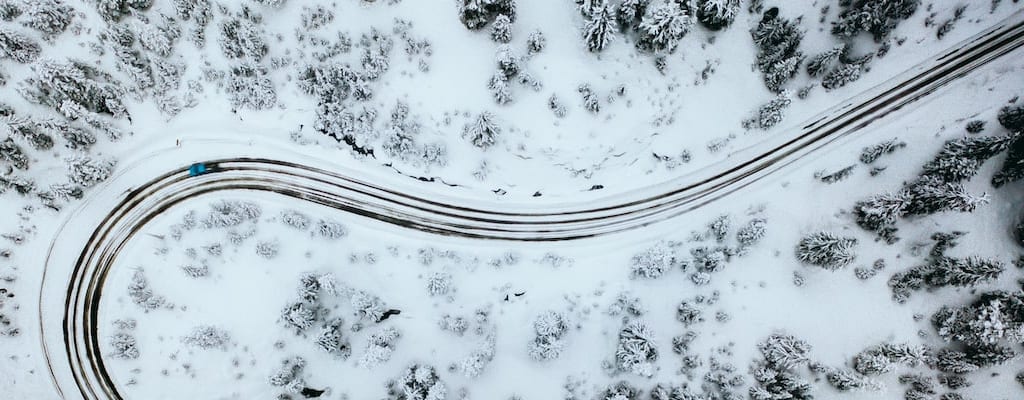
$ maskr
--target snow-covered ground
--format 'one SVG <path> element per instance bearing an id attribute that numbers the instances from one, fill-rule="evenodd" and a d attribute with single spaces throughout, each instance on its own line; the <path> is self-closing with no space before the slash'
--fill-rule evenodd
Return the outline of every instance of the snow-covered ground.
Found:
<path id="1" fill-rule="evenodd" d="M 1006 156 L 989 159 L 965 188 L 971 193 L 988 192 L 987 202 L 970 213 L 944 212 L 900 219 L 897 243 L 888 244 L 855 224 L 854 203 L 911 183 L 947 140 L 1007 135 L 996 114 L 1024 89 L 1023 51 L 1018 49 L 942 89 L 740 191 L 683 215 L 632 231 L 583 240 L 532 244 L 452 238 L 410 230 L 284 196 L 252 191 L 221 192 L 190 198 L 149 221 L 121 250 L 101 292 L 98 327 L 104 364 L 123 398 L 513 399 L 691 399 L 655 396 L 655 385 L 685 386 L 700 399 L 761 398 L 766 372 L 805 379 L 817 398 L 936 398 L 948 392 L 971 398 L 1014 399 L 1024 393 L 1019 377 L 1024 316 L 981 314 L 977 320 L 1015 355 L 958 375 L 935 358 L 941 351 L 979 348 L 936 330 L 931 318 L 943 305 L 961 306 L 994 289 L 1020 293 L 1021 249 L 1011 233 L 1021 214 L 1022 183 L 993 188 L 989 182 Z M 6 183 L 2 195 L 0 277 L 0 399 L 80 398 L 73 386 L 54 387 L 42 348 L 47 345 L 53 363 L 67 363 L 60 345 L 61 287 L 71 266 L 44 263 L 50 244 L 58 260 L 74 260 L 101 216 L 132 187 L 188 163 L 253 150 L 456 204 L 583 205 L 605 196 L 622 196 L 729 161 L 731 152 L 790 134 L 808 119 L 911 68 L 1020 10 L 1018 2 L 925 2 L 890 34 L 890 51 L 870 61 L 861 78 L 827 92 L 802 66 L 785 87 L 793 98 L 781 123 L 767 130 L 745 129 L 741 123 L 774 97 L 754 65 L 757 50 L 749 33 L 763 17 L 743 0 L 732 26 L 716 32 L 695 23 L 657 70 L 657 55 L 635 49 L 636 36 L 621 32 L 598 54 L 579 39 L 586 19 L 571 1 L 519 0 L 508 49 L 538 86 L 511 84 L 511 103 L 499 106 L 488 86 L 504 44 L 492 42 L 489 28 L 472 32 L 460 23 L 455 1 L 339 1 L 333 3 L 256 1 L 214 3 L 204 43 L 193 40 L 197 20 L 180 12 L 190 1 L 163 2 L 104 21 L 95 5 L 133 2 L 64 2 L 75 10 L 67 31 L 50 36 L 32 27 L 33 11 L 62 3 L 0 1 L 23 10 L 0 30 L 18 32 L 41 44 L 41 54 L 28 63 L 0 59 L 8 135 L 29 155 L 27 170 L 5 155 L 3 178 L 28 177 L 36 182 L 26 196 Z M 101 114 L 99 119 L 131 134 L 109 141 L 103 126 L 24 94 L 45 61 L 71 58 L 113 74 L 130 117 Z M 889 278 L 928 262 L 935 232 L 966 231 L 943 258 L 981 257 L 1002 262 L 1001 274 L 968 287 L 916 290 L 903 302 L 895 301 Z M 382 76 L 367 82 L 370 100 L 346 102 L 325 114 L 300 84 L 308 66 L 349 64 L 364 73 L 382 61 L 364 56 L 387 46 Z M 843 42 L 829 32 L 842 6 L 822 0 L 798 4 L 764 1 L 807 32 L 799 48 L 809 59 Z M 34 148 L 28 136 L 17 133 L 18 118 L 66 120 L 99 136 L 92 149 L 66 149 L 60 134 L 53 148 Z M 854 262 L 832 271 L 798 260 L 797 242 L 819 231 L 856 239 Z M 918 364 L 864 377 L 856 356 L 882 342 L 928 347 Z M 118 26 L 139 36 L 131 46 L 147 68 L 181 68 L 181 75 L 143 88 L 118 57 L 127 53 L 111 37 Z M 424 397 L 387 391 L 413 365 L 433 366 L 447 396 Z M 491 112 L 501 132 L 489 149 L 476 147 L 462 133 L 483 112 Z M 353 128 L 354 146 L 324 135 L 324 115 L 340 125 L 368 109 L 377 122 Z M 772 334 L 791 335 L 811 347 L 806 352 L 785 348 L 794 364 L 777 363 L 761 343 L 786 343 Z M 862 149 L 896 137 L 907 145 L 868 164 L 859 161 Z M 119 162 L 88 173 L 66 172 L 72 155 Z M 852 57 L 877 51 L 879 45 L 867 33 L 851 40 Z M 84 199 L 48 199 L 67 181 L 84 188 Z M 236 21 L 242 38 L 239 58 L 222 42 Z M 590 112 L 579 87 L 588 83 L 601 111 Z M 317 5 L 334 15 L 323 25 L 309 23 Z M 544 50 L 529 55 L 532 31 L 544 35 Z M 839 391 L 839 371 L 864 388 Z M 964 128 L 973 120 L 985 121 L 983 132 L 970 135 Z M 937 28 L 959 13 L 953 29 L 937 38 Z M 548 106 L 553 95 L 567 108 L 563 118 Z M 855 166 L 831 185 L 818 178 Z M 236 212 L 241 203 L 261 211 L 250 218 Z M 613 390 L 620 380 L 643 395 Z M 948 383 L 953 375 L 967 377 L 969 387 Z M 352 147 L 374 149 L 373 157 L 361 156 Z M 382 321 L 376 312 L 401 310 Z M 816 81 L 805 99 L 795 94 Z M 784 384 L 766 390 L 799 391 Z"/>

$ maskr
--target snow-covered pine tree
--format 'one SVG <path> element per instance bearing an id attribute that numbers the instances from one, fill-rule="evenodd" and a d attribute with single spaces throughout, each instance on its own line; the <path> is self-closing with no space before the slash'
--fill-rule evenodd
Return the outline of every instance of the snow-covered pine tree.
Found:
<path id="1" fill-rule="evenodd" d="M 967 180 L 974 176 L 985 161 L 997 155 L 1008 148 L 1018 138 L 1018 134 L 996 136 L 970 136 L 947 141 L 935 158 L 923 166 L 923 176 L 932 176 L 949 183 L 955 183 Z"/>
<path id="2" fill-rule="evenodd" d="M 863 200 L 856 203 L 853 208 L 858 226 L 870 231 L 877 231 L 894 224 L 906 214 L 906 210 L 909 206 L 912 200 L 909 192 L 905 191 L 900 191 L 875 195 L 866 200 Z"/>
<path id="3" fill-rule="evenodd" d="M 211 325 L 201 325 L 193 329 L 189 334 L 182 338 L 182 342 L 191 346 L 197 347 L 201 349 L 213 349 L 217 348 L 224 349 L 230 340 L 229 332 Z"/>
<path id="4" fill-rule="evenodd" d="M 21 17 L 23 25 L 36 30 L 48 37 L 53 37 L 65 31 L 70 24 L 75 13 L 73 8 L 65 4 L 60 0 L 34 0 L 24 2 L 23 13 Z"/>
<path id="5" fill-rule="evenodd" d="M 277 370 L 269 376 L 268 381 L 272 386 L 279 387 L 287 393 L 298 394 L 305 386 L 305 382 L 302 376 L 306 361 L 302 358 L 297 356 L 283 360 Z"/>
<path id="6" fill-rule="evenodd" d="M 757 114 L 751 123 L 745 125 L 756 127 L 763 130 L 767 130 L 773 127 L 783 120 L 783 113 L 789 106 L 793 102 L 788 91 L 783 91 L 777 95 L 774 99 L 763 105 L 758 109 Z"/>
<path id="7" fill-rule="evenodd" d="M 553 311 L 546 311 L 537 316 L 533 324 L 535 333 L 535 337 L 528 345 L 528 354 L 536 361 L 545 361 L 557 359 L 560 355 L 564 346 L 564 342 L 563 338 L 568 330 L 568 325 L 563 314 Z"/>
<path id="8" fill-rule="evenodd" d="M 1010 146 L 1007 157 L 1004 161 L 999 171 L 993 177 L 991 182 L 994 187 L 998 188 L 1008 183 L 1016 182 L 1024 178 L 1024 133 L 1018 133 L 1018 137 L 1013 142 Z M 1018 132 L 1024 132 L 1023 128 Z"/>
<path id="9" fill-rule="evenodd" d="M 48 150 L 52 148 L 54 143 L 52 137 L 43 131 L 40 126 L 27 119 L 15 118 L 8 118 L 4 119 L 0 119 L 0 122 L 6 122 L 12 134 L 30 143 L 35 150 Z"/>
<path id="10" fill-rule="evenodd" d="M 1012 106 L 1006 106 L 1001 108 L 997 116 L 997 120 L 1003 127 L 1012 132 L 1024 132 L 1024 105 L 1014 105 Z"/>
<path id="11" fill-rule="evenodd" d="M 693 17 L 677 3 L 670 1 L 659 4 L 648 10 L 643 16 L 637 28 L 638 36 L 636 46 L 641 50 L 659 53 L 673 53 L 681 39 L 686 35 L 693 24 Z"/>
<path id="12" fill-rule="evenodd" d="M 619 28 L 624 31 L 631 29 L 638 30 L 643 17 L 646 13 L 650 0 L 623 0 L 616 11 L 616 18 Z"/>
<path id="13" fill-rule="evenodd" d="M 969 287 L 977 285 L 978 283 L 995 280 L 1005 269 L 1005 263 L 995 259 L 988 259 L 977 256 L 972 256 L 967 258 L 957 258 L 943 257 L 937 260 L 926 278 L 926 282 L 932 286 L 946 286 Z"/>
<path id="14" fill-rule="evenodd" d="M 617 29 L 612 11 L 609 6 L 605 5 L 592 12 L 590 20 L 586 22 L 583 28 L 583 39 L 588 50 L 592 52 L 600 52 L 614 39 L 615 35 L 614 31 Z"/>
<path id="15" fill-rule="evenodd" d="M 863 148 L 862 152 L 859 159 L 862 163 L 867 164 L 873 163 L 883 155 L 892 153 L 907 146 L 906 142 L 901 141 L 897 138 L 892 138 L 892 139 L 879 143 L 875 145 Z"/>
<path id="16" fill-rule="evenodd" d="M 112 348 L 113 352 L 109 355 L 115 358 L 128 360 L 137 359 L 140 354 L 135 336 L 127 332 L 117 332 L 109 338 L 109 346 Z"/>
<path id="17" fill-rule="evenodd" d="M 980 205 L 988 202 L 987 195 L 976 196 L 968 192 L 962 183 L 945 183 L 934 177 L 924 176 L 907 187 L 912 201 L 905 209 L 906 215 L 927 215 L 945 211 L 972 212 Z"/>
<path id="18" fill-rule="evenodd" d="M 507 15 L 501 14 L 494 19 L 491 32 L 491 39 L 497 43 L 509 43 L 512 38 L 512 23 L 510 19 Z"/>
<path id="19" fill-rule="evenodd" d="M 254 110 L 264 110 L 274 107 L 277 103 L 277 93 L 272 81 L 268 77 L 268 70 L 258 65 L 250 62 L 246 62 L 232 66 L 225 83 L 225 90 L 233 107 Z"/>
<path id="20" fill-rule="evenodd" d="M 838 270 L 851 263 L 855 259 L 854 247 L 857 243 L 856 238 L 841 237 L 829 232 L 819 232 L 805 236 L 799 243 L 796 250 L 797 258 L 801 261 L 810 264 L 820 266 L 829 270 Z"/>
<path id="21" fill-rule="evenodd" d="M 677 265 L 678 263 L 675 252 L 666 242 L 660 242 L 655 245 L 632 257 L 630 261 L 631 277 L 636 278 L 644 278 L 653 279 L 660 278 L 663 274 Z"/>
<path id="22" fill-rule="evenodd" d="M 269 49 L 265 39 L 265 33 L 258 21 L 259 17 L 250 14 L 247 9 L 238 16 L 224 18 L 220 26 L 220 47 L 226 58 L 247 58 L 253 61 L 259 61 L 268 53 Z"/>
<path id="23" fill-rule="evenodd" d="M 808 63 L 806 69 L 808 73 L 811 77 L 818 77 L 833 66 L 847 50 L 847 45 L 838 45 L 829 50 L 828 50 L 813 57 Z"/>
<path id="24" fill-rule="evenodd" d="M 766 86 L 770 91 L 778 93 L 782 91 L 784 84 L 794 77 L 797 74 L 799 67 L 803 60 L 803 56 L 793 56 L 779 61 L 763 70 L 765 74 L 763 78 Z"/>
<path id="25" fill-rule="evenodd" d="M 528 55 L 537 54 L 543 51 L 546 46 L 546 38 L 541 31 L 538 30 L 533 32 L 528 36 L 527 41 Z"/>
<path id="26" fill-rule="evenodd" d="M 844 86 L 859 79 L 863 70 L 863 64 L 842 64 L 823 76 L 821 86 L 828 91 L 839 88 Z"/>
<path id="27" fill-rule="evenodd" d="M 27 100 L 48 106 L 60 111 L 70 118 L 88 118 L 84 115 L 68 115 L 77 114 L 68 108 L 79 108 L 90 113 L 112 116 L 116 118 L 128 117 L 127 110 L 122 102 L 123 92 L 116 81 L 108 74 L 83 62 L 71 60 L 59 61 L 52 59 L 42 59 L 31 65 L 35 75 L 25 80 L 18 90 Z"/>
<path id="28" fill-rule="evenodd" d="M 463 130 L 462 137 L 477 147 L 485 150 L 497 143 L 498 137 L 501 137 L 501 128 L 497 125 L 495 116 L 491 113 L 486 111 L 481 113 L 471 122 L 464 125 Z"/>
<path id="29" fill-rule="evenodd" d="M 79 155 L 66 159 L 69 180 L 73 183 L 85 187 L 91 187 L 109 178 L 116 164 L 115 159 L 98 159 L 83 155 Z"/>
<path id="30" fill-rule="evenodd" d="M 13 0 L 0 0 L 0 20 L 9 22 L 13 21 L 23 13 L 22 6 L 21 2 Z"/>
<path id="31" fill-rule="evenodd" d="M 591 87 L 590 85 L 585 83 L 580 85 L 576 90 L 582 95 L 584 109 L 592 113 L 599 113 L 601 108 L 600 100 L 598 96 Z"/>
<path id="32" fill-rule="evenodd" d="M 606 387 L 599 395 L 598 400 L 639 400 L 642 393 L 642 391 L 625 381 L 620 381 Z"/>
<path id="33" fill-rule="evenodd" d="M 887 38 L 892 30 L 902 21 L 913 15 L 922 0 L 841 0 L 839 3 L 841 10 L 837 21 L 833 22 L 832 33 L 837 36 L 849 38 L 855 36 L 859 33 L 865 31 L 870 32 L 876 42 L 881 43 Z"/>
<path id="34" fill-rule="evenodd" d="M 797 69 L 804 57 L 799 47 L 804 34 L 798 27 L 798 22 L 788 20 L 779 16 L 778 8 L 772 8 L 764 13 L 760 22 L 751 32 L 752 39 L 759 50 L 756 58 L 757 66 L 765 75 L 766 84 L 772 91 L 779 91 L 792 74 L 788 75 L 779 72 L 788 72 L 788 68 L 780 70 L 778 68 L 794 64 Z M 771 74 L 772 80 L 767 79 Z"/>
<path id="35" fill-rule="evenodd" d="M 501 105 L 505 105 L 510 103 L 514 100 L 508 83 L 508 79 L 505 74 L 499 70 L 494 73 L 488 81 L 488 89 L 491 93 L 496 104 Z"/>
<path id="36" fill-rule="evenodd" d="M 739 11 L 739 0 L 698 0 L 696 7 L 696 15 L 698 20 L 706 27 L 711 30 L 716 31 L 731 25 Z"/>
<path id="37" fill-rule="evenodd" d="M 39 44 L 27 36 L 21 33 L 5 27 L 0 27 L 0 58 L 9 58 L 20 63 L 29 63 L 38 58 L 41 52 L 41 48 Z"/>

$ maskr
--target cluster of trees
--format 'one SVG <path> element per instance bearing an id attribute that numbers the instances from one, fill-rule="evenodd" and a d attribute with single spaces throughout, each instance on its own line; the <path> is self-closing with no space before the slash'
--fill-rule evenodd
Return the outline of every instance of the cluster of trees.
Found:
<path id="1" fill-rule="evenodd" d="M 489 24 L 496 21 L 499 17 L 503 16 L 507 19 L 509 23 L 515 22 L 516 18 L 516 0 L 459 0 L 458 5 L 458 11 L 460 20 L 466 28 L 473 30 L 479 30 L 484 28 Z"/>
<path id="2" fill-rule="evenodd" d="M 844 38 L 852 38 L 863 32 L 869 32 L 877 43 L 884 41 L 901 21 L 907 19 L 915 13 L 921 2 L 920 0 L 841 0 L 839 4 L 841 10 L 837 21 L 833 23 L 832 32 L 836 36 Z"/>
<path id="3" fill-rule="evenodd" d="M 1015 138 L 1009 146 L 1007 157 L 999 170 L 993 177 L 991 182 L 994 187 L 998 188 L 1004 185 L 1024 179 L 1024 105 L 1014 105 L 1001 108 L 997 118 L 999 123 L 1006 129 L 1015 134 Z"/>
<path id="4" fill-rule="evenodd" d="M 246 201 L 225 199 L 218 202 L 211 203 L 209 212 L 199 222 L 199 226 L 205 229 L 213 229 L 233 227 L 240 225 L 245 222 L 256 222 L 262 214 L 262 209 L 257 203 Z"/>
<path id="5" fill-rule="evenodd" d="M 756 65 L 763 73 L 764 81 L 768 89 L 777 93 L 781 93 L 786 83 L 799 72 L 799 68 L 805 57 L 799 48 L 804 34 L 799 27 L 800 20 L 790 20 L 780 16 L 778 8 L 772 8 L 764 12 L 761 21 L 750 33 L 757 48 Z"/>
<path id="6" fill-rule="evenodd" d="M 281 365 L 269 376 L 268 381 L 272 386 L 281 388 L 287 394 L 300 394 L 307 388 L 304 376 L 304 371 L 306 363 L 303 358 L 296 356 L 282 360 Z"/>
<path id="7" fill-rule="evenodd" d="M 165 297 L 154 293 L 141 267 L 134 272 L 127 288 L 128 295 L 132 302 L 145 310 L 154 310 L 168 305 Z"/>
<path id="8" fill-rule="evenodd" d="M 565 344 L 564 338 L 568 330 L 568 325 L 565 315 L 561 313 L 553 311 L 547 311 L 537 316 L 533 324 L 535 335 L 534 339 L 529 342 L 528 347 L 528 352 L 533 359 L 537 361 L 545 361 L 557 359 L 560 356 Z"/>
<path id="9" fill-rule="evenodd" d="M 446 385 L 439 375 L 434 367 L 426 364 L 414 363 L 407 368 L 400 377 L 388 383 L 388 400 L 446 400 L 448 391 Z"/>
<path id="10" fill-rule="evenodd" d="M 784 399 L 807 400 L 813 399 L 810 385 L 806 380 L 796 373 L 795 368 L 809 362 L 810 345 L 794 336 L 782 334 L 773 334 L 758 345 L 762 358 L 754 363 L 753 374 L 756 385 L 752 386 L 749 391 L 750 397 L 755 400 L 767 400 Z"/>
<path id="11" fill-rule="evenodd" d="M 614 39 L 617 33 L 632 36 L 637 49 L 661 56 L 674 53 L 681 39 L 690 31 L 696 15 L 701 22 L 710 29 L 715 30 L 721 29 L 729 25 L 735 17 L 738 7 L 738 0 L 702 0 L 691 3 L 668 0 L 626 0 L 616 3 L 604 0 L 576 0 L 581 13 L 586 20 L 582 30 L 583 41 L 587 49 L 593 52 L 603 51 Z"/>
<path id="12" fill-rule="evenodd" d="M 917 266 L 893 275 L 889 281 L 889 285 L 892 289 L 894 300 L 901 303 L 907 301 L 912 292 L 925 288 L 931 289 L 948 286 L 961 287 L 972 287 L 978 284 L 995 280 L 1005 269 L 1005 264 L 998 260 L 972 256 L 965 258 L 959 258 L 949 257 L 944 254 L 946 250 L 956 245 L 956 239 L 963 235 L 963 231 L 950 233 L 938 232 L 931 237 L 935 242 L 926 264 Z"/>
<path id="13" fill-rule="evenodd" d="M 491 92 L 496 104 L 503 105 L 511 103 L 514 99 L 511 84 L 515 83 L 533 90 L 538 91 L 542 89 L 542 83 L 534 78 L 533 75 L 525 71 L 525 62 L 528 58 L 517 56 L 509 46 L 503 45 L 497 50 L 495 58 L 497 69 L 488 81 L 488 88 Z"/>
<path id="14" fill-rule="evenodd" d="M 651 377 L 656 373 L 658 368 L 656 364 L 659 354 L 653 332 L 646 324 L 640 321 L 632 321 L 626 323 L 618 334 L 618 341 L 615 353 L 615 366 L 619 371 L 631 373 L 643 377 Z"/>
<path id="15" fill-rule="evenodd" d="M 713 241 L 715 244 L 694 246 L 689 250 L 690 256 L 685 258 L 677 252 L 682 243 L 674 242 L 660 242 L 631 257 L 629 266 L 631 278 L 658 279 L 673 268 L 678 268 L 685 272 L 692 266 L 695 271 L 689 277 L 697 284 L 702 285 L 710 282 L 711 274 L 720 271 L 733 257 L 747 254 L 752 246 L 759 242 L 764 237 L 767 224 L 763 218 L 753 218 L 734 231 L 735 245 L 729 245 L 728 240 L 733 232 L 732 218 L 726 214 L 718 217 L 708 223 L 704 232 L 693 232 L 692 237 L 693 241 Z"/>
<path id="16" fill-rule="evenodd" d="M 108 338 L 108 344 L 112 351 L 107 355 L 117 359 L 130 360 L 137 359 L 140 355 L 137 340 L 133 332 L 136 327 L 136 321 L 133 319 L 115 320 L 113 324 L 115 328 L 115 333 Z"/>
<path id="17" fill-rule="evenodd" d="M 947 141 L 937 155 L 922 167 L 922 173 L 917 179 L 905 185 L 900 191 L 880 194 L 856 203 L 853 211 L 858 225 L 867 230 L 876 232 L 882 238 L 891 243 L 897 241 L 895 223 L 904 217 L 913 216 L 922 216 L 945 211 L 971 212 L 988 201 L 985 195 L 978 196 L 968 192 L 964 183 L 972 178 L 987 160 L 1010 148 L 1022 147 L 1019 132 L 997 136 L 970 136 Z M 865 151 L 862 157 L 872 161 L 880 154 L 891 152 L 900 147 L 899 143 L 891 141 Z M 994 185 L 1007 175 L 1001 170 L 992 181 Z M 1014 163 L 1008 159 L 1006 164 L 1012 172 Z"/>
<path id="18" fill-rule="evenodd" d="M 228 332 L 212 325 L 202 325 L 193 329 L 189 334 L 182 338 L 182 342 L 188 345 L 202 349 L 226 349 L 231 337 Z"/>
<path id="19" fill-rule="evenodd" d="M 122 100 L 125 94 L 120 84 L 109 74 L 84 62 L 73 60 L 60 61 L 52 59 L 40 59 L 31 66 L 34 75 L 26 79 L 18 89 L 19 93 L 28 101 L 52 108 L 71 121 L 81 120 L 96 130 L 106 133 L 112 140 L 120 138 L 123 133 L 115 127 L 110 119 L 129 119 L 129 114 Z"/>

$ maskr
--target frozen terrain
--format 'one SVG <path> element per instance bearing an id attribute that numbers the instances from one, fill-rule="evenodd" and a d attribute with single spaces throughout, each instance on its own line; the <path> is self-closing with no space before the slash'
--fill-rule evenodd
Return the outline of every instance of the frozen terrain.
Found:
<path id="1" fill-rule="evenodd" d="M 1024 137 L 1024 57 L 1021 6 L 1017 1 L 822 0 L 790 3 L 770 0 L 503 0 L 413 1 L 0 0 L 0 251 L 0 399 L 563 399 L 570 400 L 812 399 L 1015 399 L 1024 395 Z M 198 161 L 212 172 L 194 177 L 184 170 Z M 871 103 L 901 89 L 910 96 Z M 973 46 L 970 57 L 948 58 Z"/>

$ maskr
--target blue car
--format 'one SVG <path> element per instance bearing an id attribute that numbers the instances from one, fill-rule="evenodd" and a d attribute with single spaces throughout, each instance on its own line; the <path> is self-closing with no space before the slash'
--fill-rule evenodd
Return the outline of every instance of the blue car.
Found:
<path id="1" fill-rule="evenodd" d="M 207 167 L 207 165 L 203 163 L 195 163 L 190 166 L 188 170 L 190 177 L 198 176 L 206 173 L 211 172 L 211 169 Z"/>

